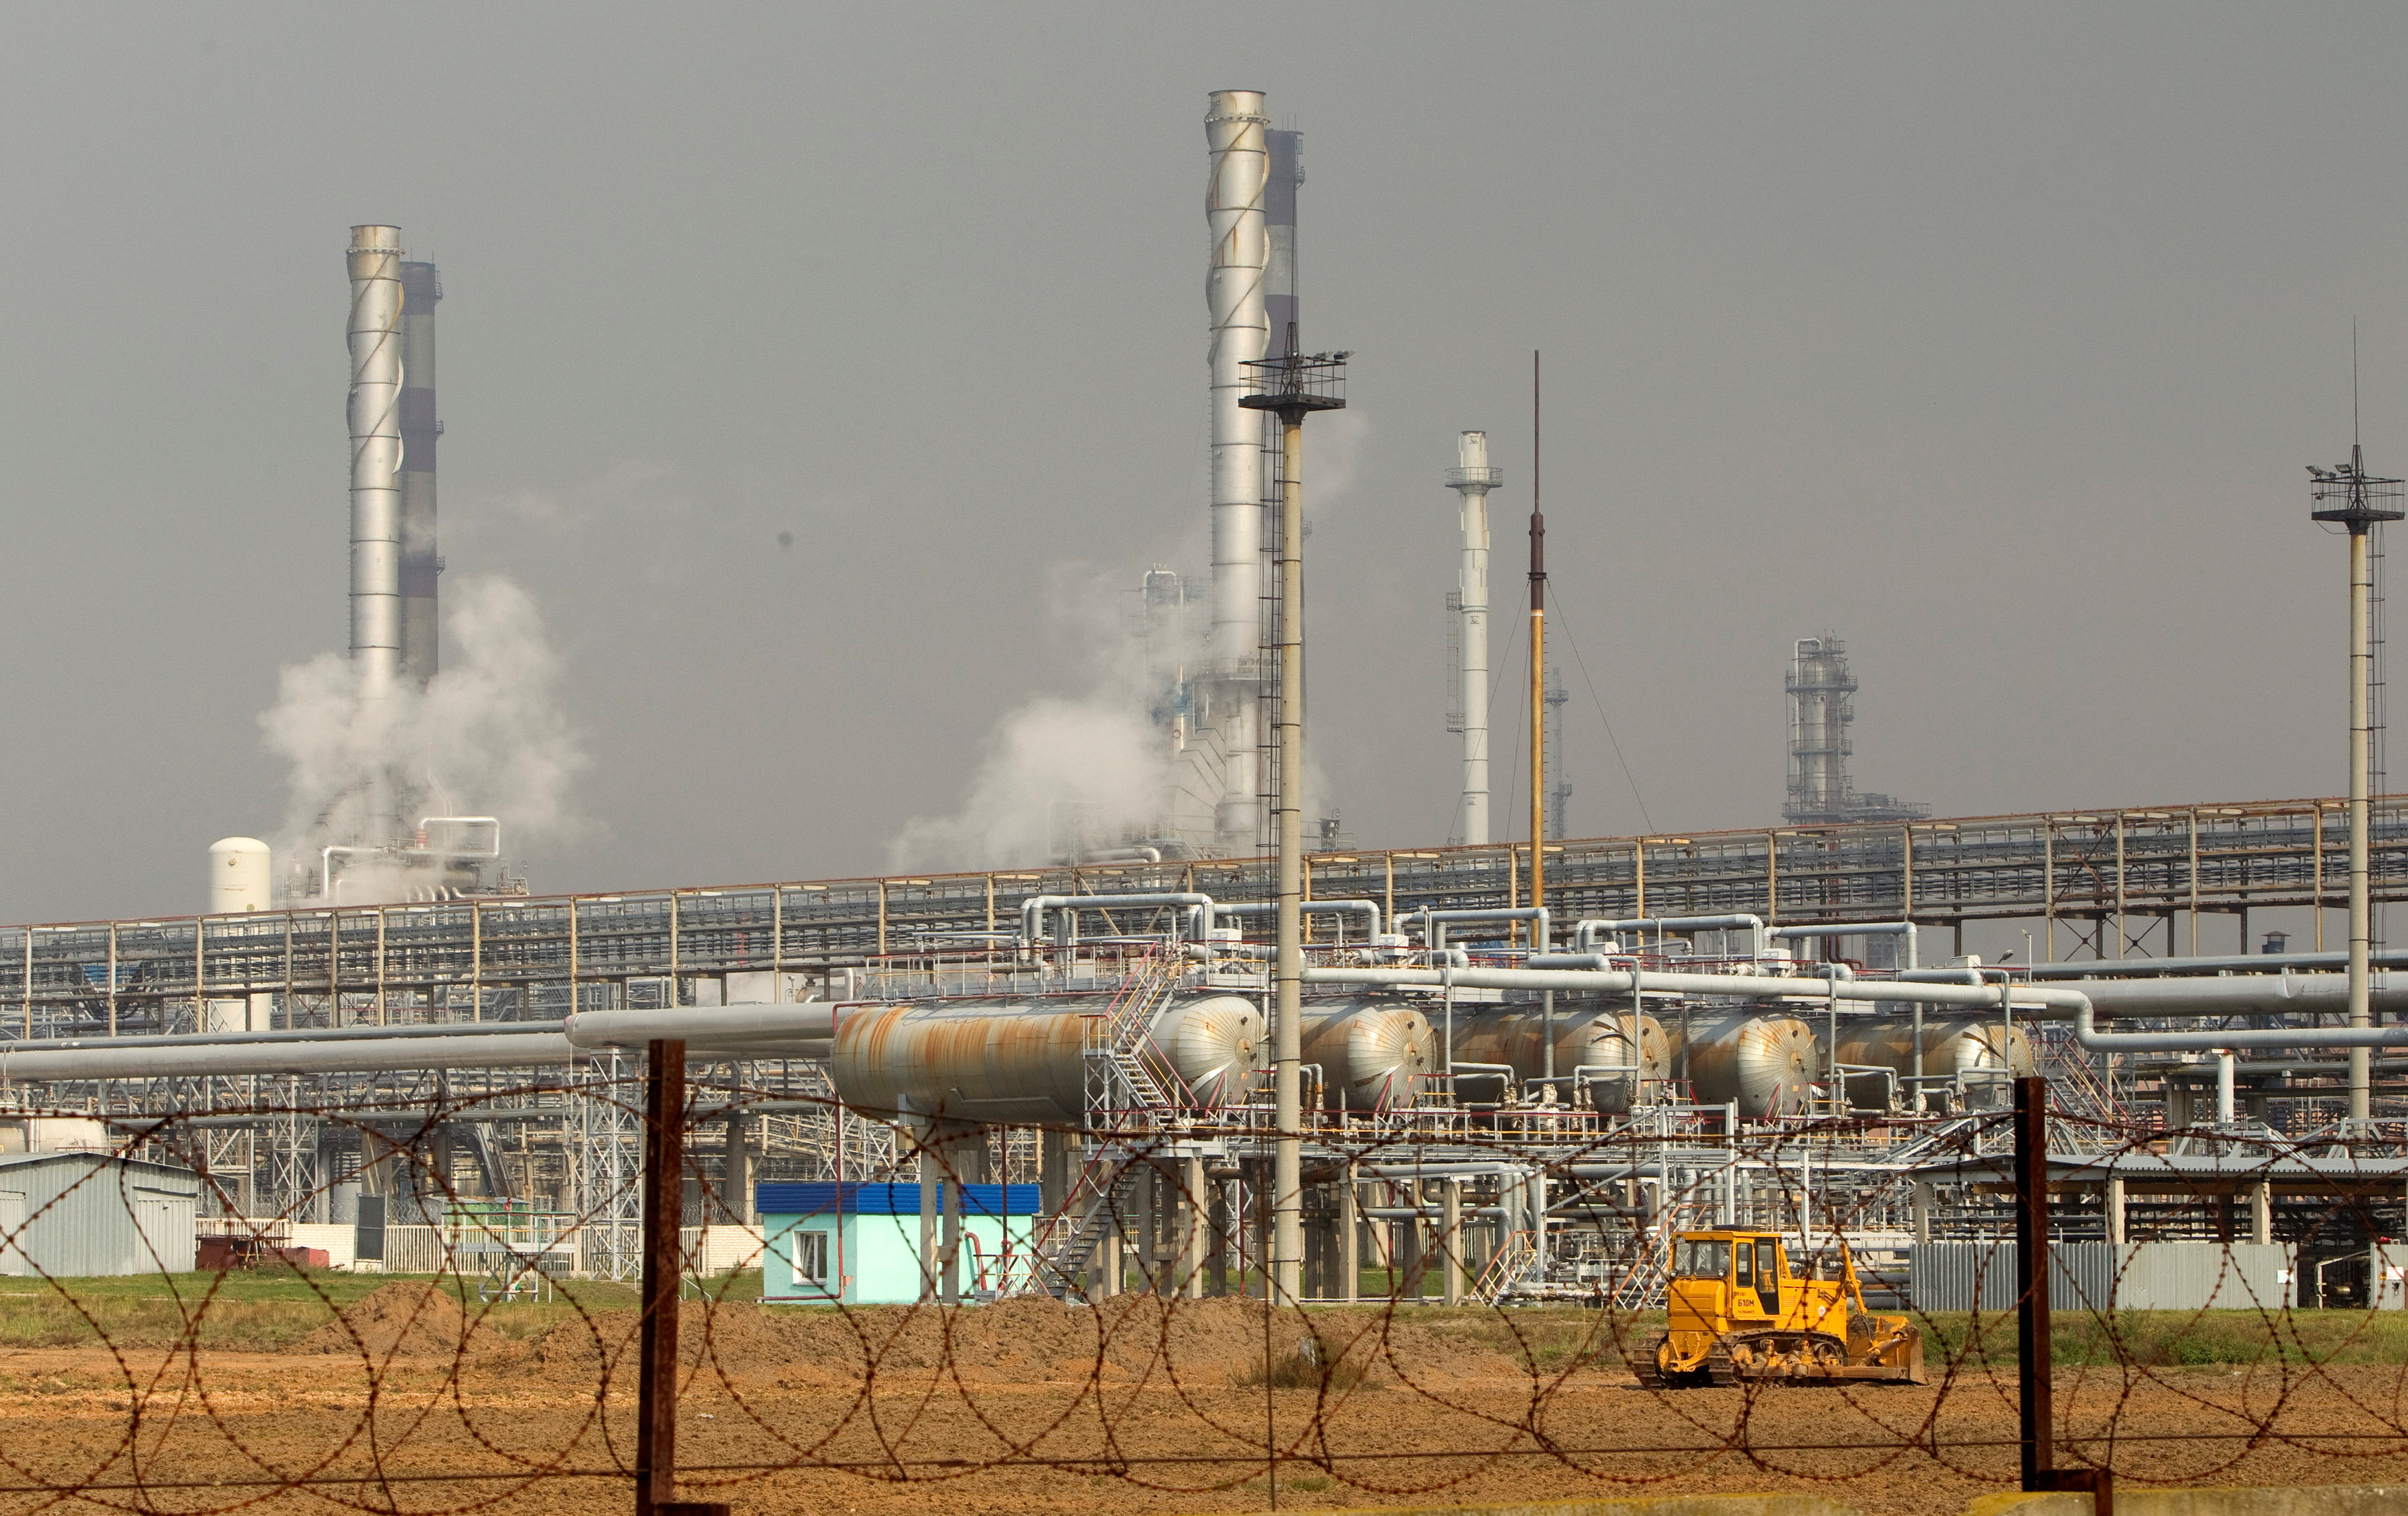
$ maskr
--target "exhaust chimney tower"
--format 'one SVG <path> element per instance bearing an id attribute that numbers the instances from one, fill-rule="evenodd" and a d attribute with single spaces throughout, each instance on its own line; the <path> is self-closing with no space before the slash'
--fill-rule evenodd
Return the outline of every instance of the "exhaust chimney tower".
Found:
<path id="1" fill-rule="evenodd" d="M 1485 432 L 1466 430 L 1458 437 L 1458 465 L 1447 471 L 1446 481 L 1460 496 L 1461 564 L 1455 609 L 1457 630 L 1459 719 L 1455 724 L 1464 737 L 1459 836 L 1464 845 L 1482 846 L 1490 841 L 1489 805 L 1488 575 L 1490 544 L 1486 494 L 1502 483 L 1502 469 L 1489 465 Z"/>
<path id="2" fill-rule="evenodd" d="M 1882 793 L 1856 791 L 1846 762 L 1854 750 L 1848 730 L 1855 718 L 1853 697 L 1859 688 L 1839 636 L 1829 634 L 1796 641 L 1785 688 L 1788 698 L 1790 733 L 1784 822 L 1795 825 L 1914 822 L 1928 818 L 1931 807 Z"/>
<path id="3" fill-rule="evenodd" d="M 1301 132 L 1265 130 L 1268 168 L 1265 196 L 1266 250 L 1265 302 L 1268 355 L 1277 357 L 1294 356 L 1287 346 L 1299 320 L 1297 237 L 1297 188 L 1303 181 Z M 1278 429 L 1267 421 L 1264 425 L 1265 451 L 1275 457 L 1281 446 Z M 1271 509 L 1276 510 L 1280 494 L 1273 489 L 1264 495 Z"/>
<path id="4" fill-rule="evenodd" d="M 1842 645 L 1835 635 L 1797 640 L 1785 692 L 1791 700 L 1788 798 L 1783 819 L 1792 824 L 1842 822 L 1850 819 L 1852 786 L 1845 761 L 1852 751 L 1847 730 L 1854 718 L 1853 696 L 1859 687 L 1848 667 Z"/>
<path id="5" fill-rule="evenodd" d="M 381 700 L 394 693 L 399 670 L 402 637 L 400 574 L 399 393 L 401 379 L 401 252 L 399 229 L 389 225 L 355 225 L 348 256 L 351 293 L 348 329 L 351 374 L 348 408 L 351 441 L 351 653 L 363 700 Z"/>
<path id="6" fill-rule="evenodd" d="M 437 488 L 437 439 L 441 430 L 436 404 L 436 305 L 442 295 L 437 265 L 424 261 L 399 264 L 403 300 L 401 314 L 401 382 L 398 421 L 402 448 L 399 479 L 398 590 L 401 601 L 401 675 L 423 687 L 438 670 Z"/>
<path id="7" fill-rule="evenodd" d="M 1267 122 L 1261 92 L 1226 91 L 1211 94 L 1206 122 L 1211 160 L 1207 207 L 1211 243 L 1207 286 L 1210 335 L 1212 620 L 1207 649 L 1206 716 L 1217 729 L 1225 765 L 1214 825 L 1217 845 L 1242 853 L 1260 842 L 1261 813 L 1257 781 L 1264 605 L 1262 600 L 1263 419 L 1243 408 L 1254 364 L 1263 359 L 1268 345 L 1266 197 L 1268 175 Z"/>

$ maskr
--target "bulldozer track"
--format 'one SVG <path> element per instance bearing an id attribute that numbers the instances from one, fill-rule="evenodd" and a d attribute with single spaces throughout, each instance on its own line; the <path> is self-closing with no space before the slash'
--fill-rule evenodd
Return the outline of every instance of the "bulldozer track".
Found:
<path id="1" fill-rule="evenodd" d="M 1846 1340 L 1828 1332 L 1769 1331 L 1727 1334 L 1715 1342 L 1706 1365 L 1713 1385 L 1727 1388 L 1748 1382 L 1791 1380 L 1816 1380 L 1853 1377 L 1830 1372 L 1847 1365 Z"/>
<path id="2" fill-rule="evenodd" d="M 1648 1338 L 1631 1360 L 1631 1366 L 1640 1385 L 1650 1390 L 1661 1390 L 1667 1387 L 1667 1380 L 1660 1367 L 1661 1350 L 1670 1333 L 1659 1332 Z"/>

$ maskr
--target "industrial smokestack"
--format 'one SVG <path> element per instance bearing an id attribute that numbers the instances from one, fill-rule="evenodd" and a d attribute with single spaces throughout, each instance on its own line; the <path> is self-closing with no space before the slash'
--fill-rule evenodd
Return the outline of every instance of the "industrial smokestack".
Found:
<path id="1" fill-rule="evenodd" d="M 1292 356 L 1288 344 L 1299 322 L 1297 228 L 1297 187 L 1304 181 L 1301 132 L 1265 130 L 1268 173 L 1265 195 L 1266 250 L 1265 300 L 1268 356 Z M 1266 448 L 1277 449 L 1279 435 L 1275 422 L 1265 420 Z"/>
<path id="2" fill-rule="evenodd" d="M 399 264 L 403 298 L 401 318 L 402 372 L 398 416 L 401 441 L 398 588 L 401 600 L 401 674 L 423 687 L 439 669 L 437 607 L 437 467 L 439 423 L 437 406 L 436 305 L 442 293 L 437 265 L 424 261 Z"/>
<path id="3" fill-rule="evenodd" d="M 1226 765 L 1215 816 L 1216 840 L 1225 848 L 1246 851 L 1261 839 L 1257 771 L 1262 604 L 1263 421 L 1240 404 L 1249 389 L 1249 364 L 1264 358 L 1268 336 L 1265 280 L 1268 259 L 1265 200 L 1268 170 L 1263 95 L 1257 91 L 1223 91 L 1211 95 L 1207 122 L 1211 164 L 1207 199 L 1211 248 L 1208 277 L 1213 597 L 1208 652 L 1207 716 L 1217 729 Z"/>
<path id="4" fill-rule="evenodd" d="M 1502 470 L 1489 465 L 1486 435 L 1482 431 L 1465 431 L 1458 437 L 1458 465 L 1447 471 L 1447 484 L 1460 495 L 1461 558 L 1455 608 L 1457 653 L 1455 726 L 1464 735 L 1459 839 L 1467 845 L 1481 846 L 1490 842 L 1488 639 L 1490 538 L 1486 495 L 1502 482 Z"/>
<path id="5" fill-rule="evenodd" d="M 354 225 L 348 257 L 351 293 L 348 329 L 351 373 L 348 410 L 351 452 L 351 651 L 363 700 L 389 697 L 397 680 L 402 643 L 400 588 L 399 389 L 401 379 L 401 251 L 399 228 L 380 225 Z"/>

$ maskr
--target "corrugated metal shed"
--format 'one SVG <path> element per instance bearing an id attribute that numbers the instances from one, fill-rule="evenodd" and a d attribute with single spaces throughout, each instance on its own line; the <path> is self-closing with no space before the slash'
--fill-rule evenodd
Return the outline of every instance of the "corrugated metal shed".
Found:
<path id="1" fill-rule="evenodd" d="M 200 1180 L 189 1169 L 99 1152 L 70 1151 L 0 1155 L 0 1275 L 43 1274 L 56 1278 L 191 1271 L 195 1267 L 196 1222 Z"/>
<path id="2" fill-rule="evenodd" d="M 2369 1303 L 2372 1308 L 2388 1309 L 2408 1309 L 2408 1244 L 2376 1244 L 2370 1251 Z"/>
<path id="3" fill-rule="evenodd" d="M 2297 1298 L 2294 1245 L 2280 1243 L 2220 1243 L 2200 1241 L 2131 1244 L 2125 1247 L 2115 1288 L 2115 1306 L 2120 1309 L 2192 1310 L 2204 1309 L 2283 1310 Z"/>
<path id="4" fill-rule="evenodd" d="M 2115 1246 L 2103 1242 L 2057 1243 L 2052 1251 L 2051 1307 L 2056 1311 L 2126 1309 L 2169 1310 L 2283 1309 L 2296 1297 L 2295 1250 L 2290 1244 L 2164 1242 Z M 2015 1247 L 2012 1239 L 1918 1243 L 1913 1250 L 1911 1294 L 1917 1309 L 2007 1312 L 2017 1307 Z"/>
<path id="5" fill-rule="evenodd" d="M 1912 1248 L 1911 1294 L 1914 1306 L 1922 1310 L 2003 1312 L 2015 1310 L 2018 1301 L 2016 1248 L 2011 1238 L 1919 1243 Z M 2051 1310 L 2108 1309 L 2114 1261 L 2111 1245 L 2104 1242 L 2057 1243 L 2052 1250 Z"/>

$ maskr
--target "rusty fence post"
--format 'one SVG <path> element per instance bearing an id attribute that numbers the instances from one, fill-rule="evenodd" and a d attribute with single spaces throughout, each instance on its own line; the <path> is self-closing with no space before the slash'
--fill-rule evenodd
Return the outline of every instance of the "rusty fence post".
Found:
<path id="1" fill-rule="evenodd" d="M 2014 1080 L 2014 1130 L 2016 1209 L 2021 1487 L 2024 1492 L 2083 1491 L 2092 1494 L 2095 1516 L 2112 1516 L 2113 1475 L 2107 1468 L 2059 1469 L 2055 1466 L 2051 1335 L 2052 1326 L 2047 1090 L 2044 1078 L 2028 1077 Z"/>
<path id="2" fill-rule="evenodd" d="M 638 1401 L 635 1470 L 637 1516 L 730 1516 L 726 1502 L 679 1501 L 675 1496 L 678 1339 L 686 1107 L 685 1044 L 682 1040 L 654 1040 L 648 1047 L 645 1102 L 645 1154 L 641 1179 L 643 1246 Z"/>

